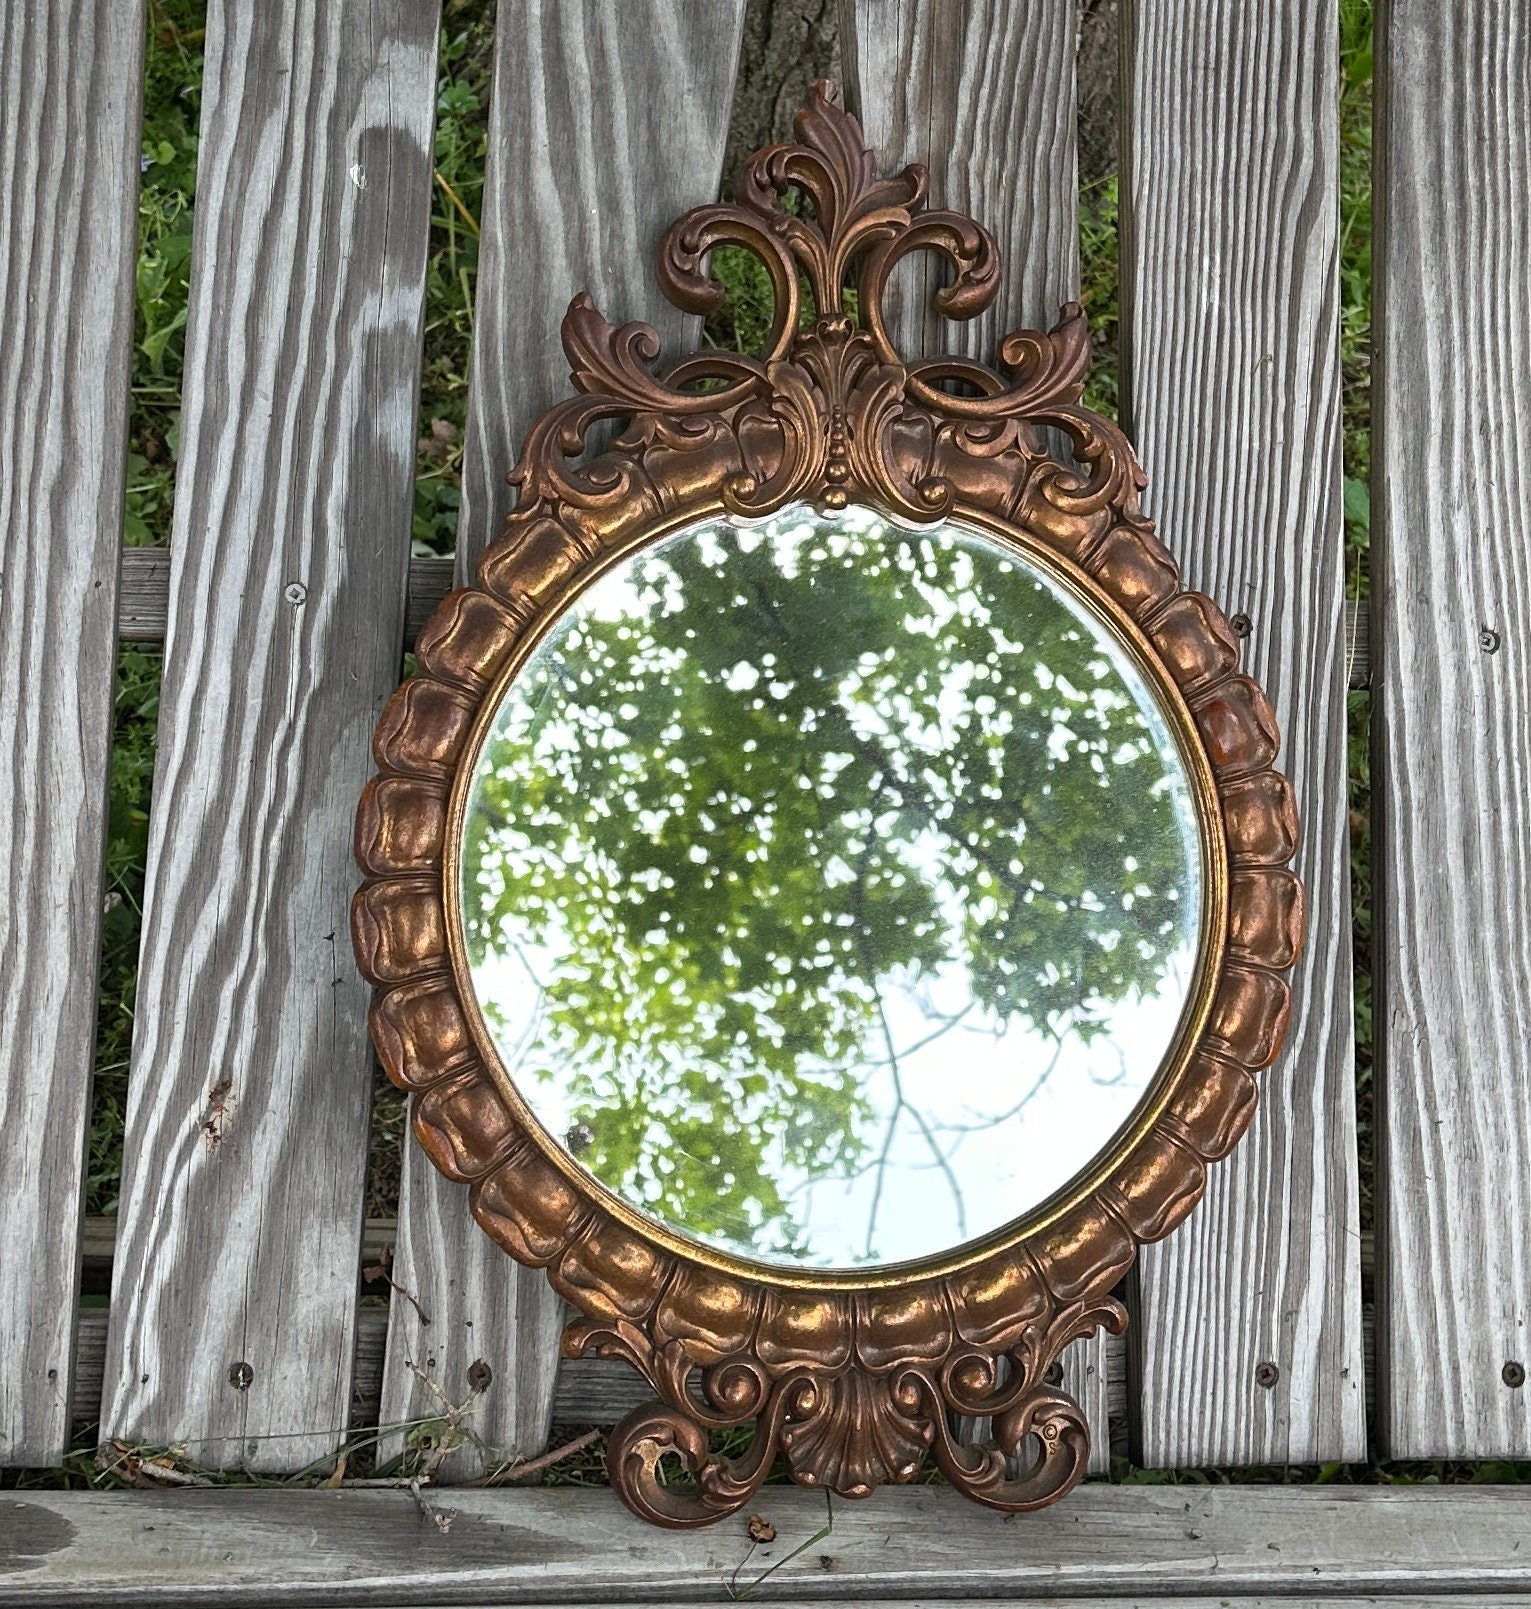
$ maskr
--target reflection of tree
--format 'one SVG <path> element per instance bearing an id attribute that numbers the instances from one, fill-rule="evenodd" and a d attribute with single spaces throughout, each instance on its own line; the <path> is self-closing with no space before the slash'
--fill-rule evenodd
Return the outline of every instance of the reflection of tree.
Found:
<path id="1" fill-rule="evenodd" d="M 1092 633 L 1027 569 L 966 538 L 891 530 L 868 518 L 814 531 L 792 514 L 756 531 L 721 524 L 641 556 L 558 632 L 516 684 L 487 750 L 466 840 L 466 934 L 475 966 L 491 951 L 513 957 L 535 983 L 533 1016 L 498 1025 L 520 1042 L 520 1078 L 559 1077 L 578 1119 L 570 1143 L 598 1176 L 700 1232 L 773 1256 L 800 1250 L 785 1176 L 846 1177 L 885 1161 L 900 1121 L 920 1129 L 961 1210 L 949 1145 L 903 1092 L 885 990 L 924 991 L 961 970 L 969 998 L 953 1012 L 930 1007 L 927 1035 L 1026 1024 L 1053 1036 L 1098 1034 L 1111 1003 L 1153 990 L 1180 934 L 1183 839 L 1154 733 Z M 867 1092 L 872 1076 L 892 1078 L 894 1103 L 875 1123 Z M 1022 1071 L 994 1105 L 1006 1110 L 1033 1080 Z"/>

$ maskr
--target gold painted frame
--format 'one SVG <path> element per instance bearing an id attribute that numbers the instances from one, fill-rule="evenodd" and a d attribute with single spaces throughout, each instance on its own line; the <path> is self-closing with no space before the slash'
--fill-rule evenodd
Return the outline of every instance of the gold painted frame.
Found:
<path id="1" fill-rule="evenodd" d="M 628 1415 L 612 1432 L 607 1463 L 616 1490 L 639 1515 L 672 1526 L 706 1524 L 746 1504 L 780 1453 L 797 1481 L 853 1497 L 914 1476 L 930 1455 L 958 1488 L 992 1507 L 1020 1511 L 1056 1501 L 1085 1471 L 1090 1434 L 1080 1409 L 1049 1377 L 1070 1341 L 1126 1322 L 1113 1292 L 1143 1243 L 1168 1234 L 1202 1195 L 1206 1163 L 1224 1156 L 1246 1128 L 1257 1096 L 1253 1075 L 1279 1053 L 1304 921 L 1292 787 L 1272 768 L 1279 737 L 1264 693 L 1237 669 L 1238 642 L 1215 604 L 1188 590 L 1137 503 L 1144 478 L 1119 430 L 1080 404 L 1091 344 L 1080 308 L 1069 305 L 1053 332 L 1018 331 L 1001 342 L 998 368 L 950 357 L 904 362 L 888 340 L 881 308 L 889 271 L 909 251 L 935 250 L 953 269 L 935 304 L 949 317 L 971 317 L 992 302 L 999 281 L 995 242 L 972 219 L 926 208 L 923 168 L 880 180 L 855 122 L 821 84 L 797 120 L 798 143 L 763 150 L 745 167 L 737 204 L 700 207 L 674 224 L 660 249 L 659 281 L 672 303 L 705 313 L 723 294 L 702 269 L 714 246 L 744 245 L 765 263 L 777 300 L 765 356 L 700 351 L 655 377 L 658 339 L 649 325 L 609 326 L 581 295 L 562 326 L 577 393 L 534 423 L 515 471 L 519 500 L 470 587 L 444 600 L 417 641 L 418 674 L 393 695 L 374 739 L 377 770 L 357 810 L 356 853 L 365 878 L 352 912 L 360 968 L 375 987 L 372 1034 L 389 1077 L 414 1094 L 413 1132 L 445 1175 L 469 1183 L 473 1215 L 503 1249 L 547 1275 L 581 1314 L 564 1332 L 565 1352 L 625 1357 L 661 1399 Z M 1199 971 L 1178 1039 L 1134 1120 L 1067 1190 L 1006 1228 L 943 1257 L 859 1272 L 781 1269 L 734 1258 L 671 1232 L 599 1186 L 541 1130 L 500 1065 L 474 1000 L 461 943 L 456 874 L 466 791 L 488 721 L 531 648 L 597 572 L 679 526 L 720 513 L 762 516 L 800 499 L 839 509 L 855 499 L 907 525 L 956 516 L 1025 551 L 1095 608 L 1137 660 L 1171 718 L 1198 800 L 1206 877 Z M 626 424 L 606 452 L 576 466 L 592 425 L 613 418 Z M 708 1433 L 755 1423 L 743 1455 L 715 1454 Z M 988 1441 L 961 1446 L 949 1426 L 952 1413 L 991 1421 Z M 658 1466 L 673 1451 L 695 1480 L 669 1485 Z M 800 329 L 800 272 L 810 285 L 816 316 Z M 1068 439 L 1077 466 L 1051 457 L 1049 431 Z M 794 188 L 812 204 L 811 218 L 782 206 Z M 860 328 L 843 310 L 854 284 Z"/>

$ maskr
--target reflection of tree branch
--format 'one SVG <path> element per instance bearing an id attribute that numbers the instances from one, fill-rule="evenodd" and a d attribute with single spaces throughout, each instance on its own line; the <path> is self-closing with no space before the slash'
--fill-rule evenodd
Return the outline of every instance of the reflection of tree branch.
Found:
<path id="1" fill-rule="evenodd" d="M 1019 1101 L 1006 1111 L 986 1117 L 970 1124 L 947 1123 L 939 1126 L 939 1133 L 964 1135 L 988 1129 L 1011 1120 L 1020 1114 L 1045 1085 L 1052 1075 L 1062 1054 L 1064 1042 L 1061 1038 L 1056 1044 L 1050 1061 Z M 955 1147 L 949 1155 L 955 1155 Z"/>
<path id="2" fill-rule="evenodd" d="M 941 1167 L 952 1193 L 957 1214 L 959 1235 L 966 1237 L 965 1205 L 960 1186 L 924 1116 L 906 1097 L 903 1086 L 898 1051 L 895 1046 L 876 967 L 867 947 L 867 928 L 865 906 L 865 883 L 872 843 L 869 837 L 858 859 L 855 916 L 858 946 L 869 985 L 873 990 L 877 1015 L 885 1049 L 885 1062 L 892 1079 L 894 1100 L 877 1165 L 877 1177 L 868 1219 L 866 1258 L 875 1256 L 875 1226 L 882 1196 L 887 1164 L 901 1113 L 907 1110 L 922 1133 L 937 1165 Z M 934 1037 L 948 1030 L 960 1016 L 943 1025 Z"/>
<path id="3" fill-rule="evenodd" d="M 748 563 L 746 556 L 738 545 L 737 530 L 724 526 L 723 544 L 731 549 L 740 570 L 748 577 L 762 613 L 770 621 L 770 628 L 776 639 L 784 644 L 790 642 L 790 633 L 782 620 L 776 604 L 766 588 L 755 566 Z"/>
<path id="4" fill-rule="evenodd" d="M 928 1034 L 897 1052 L 895 1057 L 864 1060 L 862 1064 L 868 1067 L 881 1067 L 896 1059 L 910 1057 L 925 1048 L 957 1026 L 976 1006 L 977 1001 L 971 998 L 961 1011 L 939 1020 L 940 1025 Z M 926 1012 L 927 1017 L 937 1017 L 934 1012 Z M 983 1032 L 989 1030 L 973 1030 Z"/>
<path id="5" fill-rule="evenodd" d="M 825 724 L 841 727 L 846 741 L 872 770 L 874 788 L 880 794 L 897 787 L 896 809 L 912 803 L 931 830 L 948 839 L 952 836 L 950 824 L 939 816 L 940 801 L 929 795 L 912 776 L 899 774 L 892 757 L 878 742 L 857 732 L 841 707 L 825 709 Z M 1022 882 L 1005 861 L 994 858 L 985 844 L 965 843 L 962 848 L 1017 899 L 1040 898 L 1052 900 L 1065 910 L 1083 909 L 1083 896 L 1063 894 L 1040 884 L 1035 878 Z M 1017 812 L 1028 825 L 1028 840 L 1037 830 L 1030 826 L 1030 813 L 1022 805 Z"/>
<path id="6" fill-rule="evenodd" d="M 507 949 L 521 965 L 536 992 L 534 1004 L 526 1024 L 505 1062 L 513 1069 L 519 1067 L 524 1056 L 537 1041 L 545 1021 L 548 990 L 531 965 L 520 942 L 510 940 Z"/>
<path id="7" fill-rule="evenodd" d="M 1118 1062 L 1119 1071 L 1115 1077 L 1106 1077 L 1098 1076 L 1092 1065 L 1087 1071 L 1092 1083 L 1100 1087 L 1116 1087 L 1126 1083 L 1129 1075 L 1124 1051 L 1119 1040 L 1111 1039 L 1108 1044 L 1115 1054 Z"/>

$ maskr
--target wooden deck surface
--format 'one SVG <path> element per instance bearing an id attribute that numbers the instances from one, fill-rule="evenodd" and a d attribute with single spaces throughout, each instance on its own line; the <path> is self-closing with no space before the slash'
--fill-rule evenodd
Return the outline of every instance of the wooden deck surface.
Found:
<path id="1" fill-rule="evenodd" d="M 391 1308 L 359 1307 L 356 1281 L 372 1060 L 346 934 L 351 818 L 375 718 L 422 620 L 498 529 L 523 429 L 567 384 L 556 327 L 575 290 L 682 343 L 696 331 L 659 300 L 650 266 L 660 228 L 715 190 L 746 0 L 501 0 L 457 561 L 409 555 L 440 0 L 211 0 L 174 546 L 121 551 L 142 0 L 20 0 L 0 11 L 0 623 L 23 670 L 0 691 L 0 747 L 12 796 L 0 833 L 13 884 L 0 927 L 0 1463 L 56 1463 L 74 1420 L 146 1444 L 181 1443 L 204 1465 L 286 1473 L 331 1453 L 355 1418 L 394 1425 L 437 1406 L 410 1363 L 460 1399 L 470 1362 L 492 1363 L 476 1429 L 500 1452 L 535 1450 L 552 1419 L 607 1424 L 644 1392 L 625 1369 L 555 1359 L 559 1304 L 471 1225 L 462 1195 L 409 1151 Z M 1391 0 L 1378 22 L 1376 609 L 1345 605 L 1337 443 L 1336 14 L 1333 0 L 1123 0 L 1123 405 L 1152 482 L 1146 501 L 1191 580 L 1247 619 L 1249 660 L 1275 696 L 1302 802 L 1311 921 L 1290 1051 L 1265 1080 L 1262 1116 L 1185 1231 L 1144 1259 L 1132 1296 L 1135 1356 L 1096 1341 L 1069 1359 L 1104 1461 L 1113 1420 L 1148 1464 L 1356 1461 L 1368 1452 L 1350 985 L 1345 688 L 1376 691 L 1379 1450 L 1396 1457 L 1531 1455 L 1531 1043 L 1527 785 L 1531 732 L 1531 33 L 1518 0 Z M 775 1548 L 751 1550 L 738 1521 L 687 1536 L 642 1528 L 605 1491 L 537 1490 L 382 1490 L 0 1491 L 0 1604 L 721 1602 L 780 1562 L 755 1601 L 1531 1604 L 1531 1487 L 1118 1487 L 1094 1483 L 1050 1513 L 1005 1520 L 923 1487 L 826 1510 L 823 1496 L 770 1487 L 757 1506 L 780 1527 Z M 887 163 L 927 160 L 935 198 L 992 224 L 1008 260 L 1002 306 L 970 327 L 933 328 L 926 262 L 907 265 L 897 325 L 911 342 L 988 353 L 1001 327 L 1048 324 L 1078 285 L 1074 53 L 1082 0 L 842 0 L 845 78 Z M 164 640 L 165 670 L 125 1175 L 110 1308 L 79 1310 L 80 1201 L 115 643 Z M 471 1480 L 485 1459 L 465 1450 L 448 1473 Z"/>
<path id="2" fill-rule="evenodd" d="M 832 1532 L 819 1536 L 829 1511 L 823 1494 L 768 1487 L 756 1507 L 778 1530 L 773 1546 L 751 1547 L 743 1517 L 700 1532 L 661 1532 L 633 1518 L 608 1491 L 458 1489 L 427 1494 L 433 1514 L 453 1516 L 445 1533 L 404 1491 L 233 1491 L 107 1494 L 0 1492 L 0 1603 L 35 1609 L 141 1601 L 170 1608 L 213 1600 L 227 1606 L 509 1604 L 872 1603 L 915 1605 L 976 1601 L 1011 1604 L 1236 1604 L 1420 1603 L 1441 1594 L 1453 1605 L 1507 1605 L 1531 1599 L 1531 1488 L 1119 1487 L 1090 1483 L 1054 1509 L 1006 1519 L 943 1489 L 890 1489 L 863 1503 L 834 1503 Z"/>

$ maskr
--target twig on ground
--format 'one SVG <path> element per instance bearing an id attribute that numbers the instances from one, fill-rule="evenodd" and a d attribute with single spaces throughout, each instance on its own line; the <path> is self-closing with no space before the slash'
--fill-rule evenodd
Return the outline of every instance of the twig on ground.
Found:
<path id="1" fill-rule="evenodd" d="M 466 1484 L 484 1487 L 495 1486 L 534 1476 L 563 1460 L 583 1450 L 600 1439 L 602 1432 L 597 1429 L 592 1429 L 561 1446 L 529 1460 L 509 1462 Z"/>
<path id="2" fill-rule="evenodd" d="M 396 1293 L 410 1303 L 415 1309 L 423 1326 L 429 1327 L 431 1319 L 413 1293 L 392 1278 L 390 1270 L 393 1248 L 390 1244 L 384 1248 L 377 1264 L 365 1266 L 362 1270 L 362 1278 L 367 1284 L 381 1279 Z"/>
<path id="3" fill-rule="evenodd" d="M 447 1457 L 460 1446 L 464 1438 L 463 1420 L 473 1405 L 483 1393 L 484 1386 L 476 1383 L 471 1386 L 468 1394 L 460 1404 L 454 1404 L 437 1381 L 412 1360 L 406 1360 L 407 1366 L 441 1405 L 446 1423 L 442 1433 L 422 1468 L 415 1478 L 420 1485 L 430 1485 Z"/>

